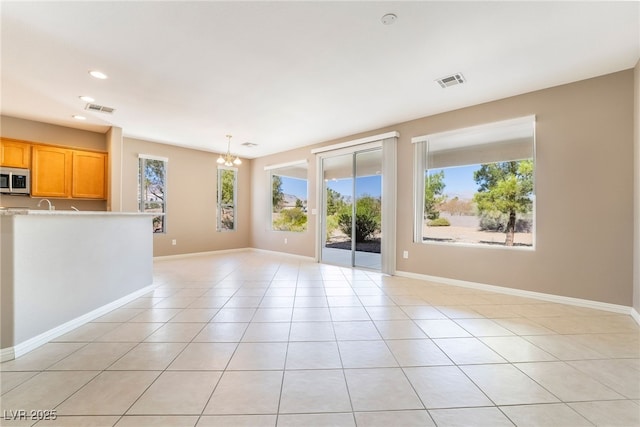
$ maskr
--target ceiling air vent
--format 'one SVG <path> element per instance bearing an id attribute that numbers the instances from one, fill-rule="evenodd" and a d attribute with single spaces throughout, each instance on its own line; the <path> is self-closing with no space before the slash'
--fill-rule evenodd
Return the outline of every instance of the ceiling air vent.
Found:
<path id="1" fill-rule="evenodd" d="M 445 88 L 456 85 L 460 84 L 465 83 L 465 79 L 461 73 L 457 73 L 452 75 L 441 78 L 437 80 L 438 84 L 443 88 Z"/>
<path id="2" fill-rule="evenodd" d="M 85 109 L 86 110 L 97 112 L 101 112 L 111 114 L 116 110 L 113 108 L 99 105 L 97 104 L 90 103 L 86 104 Z"/>

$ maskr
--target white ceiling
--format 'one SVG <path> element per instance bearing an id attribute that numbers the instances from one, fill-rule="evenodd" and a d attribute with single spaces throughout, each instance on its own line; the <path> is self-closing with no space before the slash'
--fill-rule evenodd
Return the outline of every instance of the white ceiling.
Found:
<path id="1" fill-rule="evenodd" d="M 232 152 L 251 158 L 358 133 L 429 115 L 630 68 L 636 64 L 640 56 L 640 2 L 616 2 L 394 2 L 355 1 L 351 2 L 245 2 L 181 1 L 167 2 L 101 1 L 79 2 L 1 2 L 1 114 L 9 116 L 103 132 L 110 126 L 121 127 L 125 136 L 212 151 L 226 151 L 226 134 L 232 134 Z M 100 104 L 117 109 L 113 115 L 86 111 L 79 95 L 90 95 Z M 443 90 L 434 80 L 460 71 L 468 82 Z M 89 69 L 98 69 L 109 75 L 107 80 L 95 80 L 87 74 Z M 388 12 L 398 15 L 394 25 L 383 25 L 380 18 Z M 253 149 L 239 146 L 245 141 L 259 144 Z M 86 115 L 85 123 L 72 119 L 73 114 Z"/>

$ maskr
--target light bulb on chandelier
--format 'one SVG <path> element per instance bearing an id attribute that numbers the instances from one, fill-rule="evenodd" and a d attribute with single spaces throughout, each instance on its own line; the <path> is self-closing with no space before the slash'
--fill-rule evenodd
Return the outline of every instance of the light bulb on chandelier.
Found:
<path id="1" fill-rule="evenodd" d="M 241 159 L 237 156 L 234 157 L 230 152 L 230 147 L 231 135 L 225 135 L 228 139 L 228 147 L 227 152 L 223 157 L 222 153 L 217 160 L 217 163 L 221 165 L 223 164 L 228 167 L 235 165 L 239 165 L 242 163 Z"/>

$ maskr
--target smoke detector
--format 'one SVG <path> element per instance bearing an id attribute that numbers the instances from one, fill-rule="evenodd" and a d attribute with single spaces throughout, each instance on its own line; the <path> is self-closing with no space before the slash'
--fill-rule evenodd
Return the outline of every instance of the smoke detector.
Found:
<path id="1" fill-rule="evenodd" d="M 250 142 L 244 142 L 246 143 L 242 143 L 241 145 L 249 148 L 253 148 L 257 146 L 258 144 Z"/>
<path id="2" fill-rule="evenodd" d="M 105 113 L 111 114 L 116 110 L 113 108 L 104 106 L 92 103 L 88 103 L 85 107 L 85 110 Z"/>
<path id="3" fill-rule="evenodd" d="M 396 22 L 398 16 L 392 13 L 387 13 L 381 18 L 381 22 L 385 25 L 391 25 Z"/>
<path id="4" fill-rule="evenodd" d="M 461 84 L 465 83 L 466 81 L 463 76 L 462 73 L 457 73 L 452 75 L 441 78 L 437 80 L 436 80 L 441 87 L 444 88 Z"/>

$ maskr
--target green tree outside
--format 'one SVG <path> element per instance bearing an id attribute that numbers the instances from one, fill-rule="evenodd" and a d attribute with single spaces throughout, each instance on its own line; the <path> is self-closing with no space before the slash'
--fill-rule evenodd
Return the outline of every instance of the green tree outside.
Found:
<path id="1" fill-rule="evenodd" d="M 506 230 L 505 246 L 513 246 L 516 223 L 516 217 L 518 213 L 525 214 L 531 211 L 533 204 L 531 197 L 533 193 L 533 160 L 522 160 L 481 165 L 480 169 L 474 172 L 474 180 L 479 185 L 478 192 L 474 195 L 473 199 L 480 214 L 498 212 L 508 215 Z"/>
<path id="2" fill-rule="evenodd" d="M 165 212 L 165 161 L 142 158 L 140 160 L 141 167 L 140 172 L 142 181 L 138 191 L 144 191 L 144 194 L 139 194 L 140 210 L 147 212 Z M 160 233 L 164 232 L 164 228 L 165 216 L 158 216 L 153 218 L 153 229 L 154 233 Z"/>
<path id="3" fill-rule="evenodd" d="M 218 209 L 220 217 L 220 228 L 227 230 L 233 230 L 235 226 L 235 193 L 234 188 L 236 180 L 236 171 L 229 169 L 218 169 L 218 175 L 220 182 L 218 198 L 219 204 Z"/>
<path id="4" fill-rule="evenodd" d="M 160 160 L 145 159 L 144 165 L 145 167 L 144 173 L 145 187 L 148 192 L 158 200 L 164 201 L 165 173 L 164 161 Z"/>
<path id="5" fill-rule="evenodd" d="M 444 171 L 433 174 L 428 174 L 425 178 L 425 196 L 424 213 L 427 219 L 432 220 L 439 218 L 439 212 L 436 208 L 447 199 L 443 194 L 445 186 L 444 179 Z"/>
<path id="6" fill-rule="evenodd" d="M 278 212 L 282 209 L 284 201 L 284 194 L 282 188 L 282 180 L 281 176 L 277 175 L 272 175 L 272 208 L 274 212 Z"/>
<path id="7" fill-rule="evenodd" d="M 329 216 L 336 214 L 339 211 L 346 205 L 344 198 L 339 192 L 330 188 L 326 188 L 326 195 L 327 203 L 326 201 L 327 209 L 326 215 Z"/>
<path id="8" fill-rule="evenodd" d="M 222 175 L 221 198 L 221 203 L 224 205 L 234 205 L 234 193 L 235 175 L 235 171 L 231 170 L 223 169 L 221 175 Z"/>

